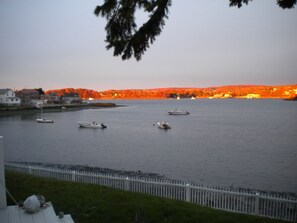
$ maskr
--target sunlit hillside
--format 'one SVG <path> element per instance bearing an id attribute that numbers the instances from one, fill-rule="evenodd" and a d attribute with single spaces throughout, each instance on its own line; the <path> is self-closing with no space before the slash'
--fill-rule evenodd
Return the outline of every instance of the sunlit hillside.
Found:
<path id="1" fill-rule="evenodd" d="M 174 98 L 172 99 L 187 98 L 195 99 L 198 98 L 249 98 L 247 99 L 256 98 L 276 98 L 289 99 L 296 98 L 297 94 L 297 84 L 293 85 L 274 86 L 254 85 L 242 85 L 222 86 L 218 87 L 196 88 L 167 88 L 145 89 L 131 89 L 117 90 L 95 91 L 96 90 L 77 88 L 79 89 L 69 88 L 49 90 L 44 93 L 49 94 L 54 92 L 59 95 L 63 95 L 65 93 L 79 93 L 80 97 L 84 99 L 161 99 Z"/>

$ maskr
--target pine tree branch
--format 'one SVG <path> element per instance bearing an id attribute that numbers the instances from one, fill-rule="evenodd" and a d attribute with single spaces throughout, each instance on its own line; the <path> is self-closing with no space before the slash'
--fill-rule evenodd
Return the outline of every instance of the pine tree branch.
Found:
<path id="1" fill-rule="evenodd" d="M 123 60 L 130 59 L 133 55 L 139 61 L 144 53 L 154 41 L 156 37 L 160 34 L 165 24 L 165 20 L 169 11 L 169 7 L 171 4 L 171 0 L 118 0 L 120 1 L 112 0 L 105 0 L 104 4 L 95 8 L 95 15 L 104 17 L 108 20 L 105 28 L 107 35 L 106 34 L 107 49 L 114 48 L 114 56 L 121 56 Z M 149 20 L 145 23 L 138 29 L 136 24 L 134 15 L 136 10 L 143 8 L 145 12 L 149 13 Z"/>
<path id="2" fill-rule="evenodd" d="M 169 8 L 171 5 L 171 0 L 105 0 L 103 4 L 95 8 L 94 13 L 96 16 L 100 16 L 107 19 L 107 23 L 105 27 L 106 33 L 106 38 L 105 40 L 107 44 L 106 49 L 108 50 L 113 48 L 114 52 L 114 56 L 121 56 L 122 60 L 127 60 L 134 56 L 138 62 L 145 52 L 160 34 L 165 24 L 165 19 L 168 18 Z M 148 14 L 148 21 L 139 28 L 135 22 L 135 11 L 141 9 Z M 289 9 L 294 8 L 297 0 L 276 0 L 278 6 L 284 9 Z M 249 5 L 247 4 L 253 0 L 229 0 L 229 6 L 241 8 L 243 4 Z"/>

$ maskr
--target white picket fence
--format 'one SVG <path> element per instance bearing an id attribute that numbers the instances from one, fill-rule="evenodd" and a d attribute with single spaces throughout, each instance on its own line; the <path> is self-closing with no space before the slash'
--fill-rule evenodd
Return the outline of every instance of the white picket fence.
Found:
<path id="1" fill-rule="evenodd" d="M 38 166 L 31 166 L 12 163 L 6 163 L 5 166 L 6 169 L 30 174 L 38 176 L 47 177 L 65 181 L 81 182 L 85 183 L 96 184 L 123 190 L 148 194 L 155 196 L 179 200 L 222 210 L 255 215 L 290 221 L 297 221 L 297 201 L 296 197 L 292 196 L 259 192 L 249 190 L 212 187 L 208 187 L 169 180 L 142 179 L 132 178 L 114 175 L 101 174 L 90 172 L 75 171 L 62 169 L 58 169 Z"/>

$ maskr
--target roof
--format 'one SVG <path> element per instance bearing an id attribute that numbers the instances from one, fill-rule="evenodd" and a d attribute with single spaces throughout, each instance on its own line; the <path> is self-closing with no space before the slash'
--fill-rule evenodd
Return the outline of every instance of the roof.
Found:
<path id="1" fill-rule="evenodd" d="M 7 88 L 5 89 L 0 89 L 0 95 L 4 95 L 5 94 L 10 90 L 13 91 L 11 89 Z"/>
<path id="2" fill-rule="evenodd" d="M 20 93 L 27 94 L 33 94 L 31 93 L 36 94 L 38 93 L 39 95 L 39 93 L 36 89 L 21 89 L 23 90 L 19 91 Z"/>

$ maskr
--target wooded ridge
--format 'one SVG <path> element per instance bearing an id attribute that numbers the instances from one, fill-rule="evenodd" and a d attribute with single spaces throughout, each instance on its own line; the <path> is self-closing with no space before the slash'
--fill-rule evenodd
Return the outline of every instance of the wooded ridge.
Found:
<path id="1" fill-rule="evenodd" d="M 55 93 L 59 95 L 63 95 L 66 93 L 78 93 L 81 98 L 86 99 L 149 99 L 188 98 L 257 98 L 271 98 L 292 99 L 297 97 L 297 84 L 292 85 L 271 86 L 259 85 L 235 85 L 214 87 L 198 88 L 173 88 L 175 87 L 167 88 L 141 89 L 124 89 L 118 90 L 114 89 L 102 91 L 98 91 L 90 89 L 76 88 L 78 89 L 70 88 L 65 88 L 61 89 L 49 90 L 44 93 L 48 94 Z"/>

